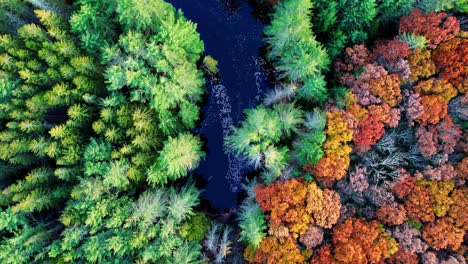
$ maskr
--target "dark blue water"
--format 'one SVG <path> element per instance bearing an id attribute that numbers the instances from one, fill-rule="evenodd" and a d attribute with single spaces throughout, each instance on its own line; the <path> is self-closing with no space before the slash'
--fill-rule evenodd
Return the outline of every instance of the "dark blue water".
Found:
<path id="1" fill-rule="evenodd" d="M 232 126 L 237 125 L 244 109 L 255 107 L 261 100 L 263 92 L 269 89 L 266 73 L 262 69 L 263 61 L 260 57 L 260 49 L 264 44 L 262 40 L 263 24 L 254 17 L 252 8 L 246 0 L 166 0 L 182 11 L 187 18 L 197 24 L 197 30 L 205 44 L 205 52 L 218 61 L 220 79 L 219 83 L 208 81 L 209 97 L 207 104 L 203 109 L 203 118 L 201 127 L 196 131 L 206 140 L 207 156 L 195 173 L 203 176 L 207 183 L 204 187 L 203 198 L 207 199 L 214 208 L 223 209 L 236 207 L 236 198 L 240 188 L 240 184 L 248 169 L 243 161 L 233 155 L 224 153 L 223 139 L 229 132 Z"/>

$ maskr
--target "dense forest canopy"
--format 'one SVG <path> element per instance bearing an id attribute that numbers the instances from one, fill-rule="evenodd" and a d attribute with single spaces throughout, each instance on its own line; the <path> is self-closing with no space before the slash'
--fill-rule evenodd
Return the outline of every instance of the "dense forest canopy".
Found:
<path id="1" fill-rule="evenodd" d="M 206 78 L 217 78 L 216 60 L 204 54 L 204 46 L 195 24 L 165 0 L 81 0 L 69 2 L 54 0 L 0 0 L 0 263 L 409 263 L 466 263 L 466 244 L 468 193 L 466 182 L 468 173 L 467 143 L 468 101 L 468 4 L 463 0 L 281 0 L 259 0 L 252 4 L 270 16 L 264 31 L 265 55 L 276 86 L 264 96 L 262 105 L 246 110 L 243 119 L 224 140 L 226 151 L 243 157 L 253 172 L 244 179 L 243 192 L 235 221 L 228 222 L 201 205 L 199 185 L 191 175 L 204 158 L 204 140 L 194 132 L 199 123 L 207 87 Z"/>

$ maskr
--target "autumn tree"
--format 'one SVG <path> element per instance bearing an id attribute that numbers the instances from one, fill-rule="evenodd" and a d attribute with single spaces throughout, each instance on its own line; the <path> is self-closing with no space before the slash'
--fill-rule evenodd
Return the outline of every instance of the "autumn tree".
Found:
<path id="1" fill-rule="evenodd" d="M 353 218 L 349 218 L 345 222 L 334 227 L 333 232 L 333 239 L 334 247 L 333 251 L 335 260 L 345 263 L 362 263 L 377 262 L 382 260 L 388 258 L 396 252 L 398 248 L 396 241 L 380 228 L 378 222 L 376 221 L 367 222 L 366 220 Z M 374 241 L 374 243 L 368 243 L 368 241 Z"/>
<path id="2" fill-rule="evenodd" d="M 411 12 L 409 16 L 402 17 L 400 23 L 400 32 L 411 32 L 415 34 L 424 36 L 429 42 L 429 46 L 433 48 L 442 42 L 449 40 L 459 33 L 460 27 L 460 23 L 456 17 L 450 16 L 446 18 L 447 14 L 442 12 L 443 13 L 438 13 L 432 12 L 428 14 L 424 14 L 424 12 L 418 8 L 414 8 Z"/>
<path id="3" fill-rule="evenodd" d="M 446 249 L 454 251 L 458 249 L 463 241 L 464 231 L 454 226 L 448 218 L 442 218 L 430 223 L 423 228 L 423 237 L 426 242 L 437 250 Z"/>
<path id="4" fill-rule="evenodd" d="M 450 82 L 453 86 L 457 88 L 460 93 L 466 93 L 467 89 L 468 76 L 466 67 L 468 54 L 468 40 L 465 38 L 454 38 L 446 42 L 442 43 L 437 47 L 432 54 L 432 59 L 434 62 L 439 73 L 440 77 Z"/>

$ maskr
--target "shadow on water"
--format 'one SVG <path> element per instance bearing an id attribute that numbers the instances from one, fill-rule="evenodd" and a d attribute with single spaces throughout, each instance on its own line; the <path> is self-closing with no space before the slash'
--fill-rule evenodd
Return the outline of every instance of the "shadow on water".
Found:
<path id="1" fill-rule="evenodd" d="M 220 210 L 237 207 L 237 198 L 242 180 L 249 171 L 244 161 L 233 155 L 225 153 L 223 145 L 223 139 L 238 122 L 244 109 L 255 107 L 261 100 L 263 93 L 269 89 L 268 76 L 262 68 L 265 63 L 261 55 L 261 49 L 264 44 L 262 40 L 264 24 L 254 17 L 252 7 L 247 0 L 166 0 L 182 11 L 187 18 L 197 24 L 197 30 L 205 44 L 205 52 L 218 61 L 218 65 L 220 78 L 218 82 L 212 81 L 207 81 L 209 95 L 206 104 L 202 110 L 202 124 L 194 131 L 202 136 L 205 142 L 206 158 L 195 172 L 203 186 L 202 198 L 208 200 L 211 207 Z"/>

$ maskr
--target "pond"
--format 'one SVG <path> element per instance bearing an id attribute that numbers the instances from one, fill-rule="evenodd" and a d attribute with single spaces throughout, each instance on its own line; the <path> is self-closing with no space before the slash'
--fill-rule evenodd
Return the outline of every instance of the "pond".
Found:
<path id="1" fill-rule="evenodd" d="M 261 49 L 264 45 L 262 40 L 264 24 L 254 17 L 252 6 L 245 0 L 166 0 L 182 11 L 187 18 L 197 24 L 197 30 L 205 44 L 205 52 L 218 61 L 218 65 L 220 78 L 218 82 L 212 80 L 207 83 L 209 96 L 207 104 L 203 107 L 202 124 L 195 132 L 200 134 L 205 139 L 207 154 L 205 159 L 194 173 L 200 175 L 207 181 L 201 198 L 207 199 L 213 208 L 220 209 L 236 208 L 236 200 L 241 187 L 241 181 L 249 170 L 242 159 L 231 154 L 225 154 L 223 142 L 225 136 L 229 134 L 232 126 L 236 126 L 241 117 L 244 109 L 254 107 L 261 102 L 263 93 L 269 89 L 269 84 L 266 72 L 262 68 L 264 61 L 260 56 Z"/>

